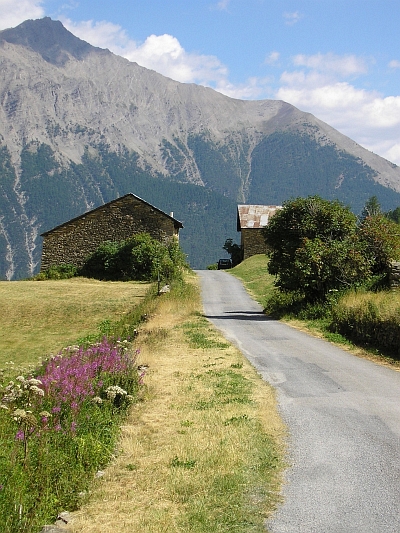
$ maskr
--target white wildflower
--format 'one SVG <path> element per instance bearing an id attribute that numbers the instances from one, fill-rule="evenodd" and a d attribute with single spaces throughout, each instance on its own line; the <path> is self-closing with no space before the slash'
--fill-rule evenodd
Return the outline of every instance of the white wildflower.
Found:
<path id="1" fill-rule="evenodd" d="M 21 409 L 16 409 L 13 413 L 13 417 L 15 421 L 19 422 L 25 420 L 27 417 L 27 413 L 25 410 Z"/>
<path id="2" fill-rule="evenodd" d="M 101 398 L 97 396 L 92 398 L 92 402 L 98 404 L 102 404 L 103 402 L 102 398 Z"/>
<path id="3" fill-rule="evenodd" d="M 113 400 L 115 399 L 117 395 L 124 396 L 128 395 L 127 394 L 127 392 L 120 387 L 118 386 L 111 386 L 106 389 L 107 398 L 111 400 Z"/>
<path id="4" fill-rule="evenodd" d="M 43 389 L 41 389 L 35 385 L 34 385 L 30 387 L 30 391 L 39 396 L 43 396 L 42 397 L 46 394 L 45 393 Z"/>
<path id="5" fill-rule="evenodd" d="M 39 380 L 34 378 L 30 378 L 28 381 L 29 385 L 33 386 L 37 386 L 42 385 L 42 381 Z"/>

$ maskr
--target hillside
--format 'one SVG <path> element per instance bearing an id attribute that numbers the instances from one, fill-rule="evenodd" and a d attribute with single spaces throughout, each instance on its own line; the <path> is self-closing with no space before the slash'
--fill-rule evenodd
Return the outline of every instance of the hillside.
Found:
<path id="1" fill-rule="evenodd" d="M 291 196 L 317 194 L 329 198 L 339 198 L 359 213 L 367 199 L 376 194 L 385 210 L 400 206 L 400 168 L 368 151 L 315 117 L 279 100 L 245 101 L 231 99 L 206 87 L 179 83 L 104 50 L 96 48 L 72 35 L 60 22 L 46 18 L 25 22 L 18 27 L 0 32 L 0 211 L 0 278 L 16 279 L 36 273 L 40 265 L 41 233 L 71 218 L 131 191 L 183 221 L 182 245 L 193 268 L 203 268 L 218 258 L 226 238 L 236 236 L 236 203 L 281 203 Z"/>

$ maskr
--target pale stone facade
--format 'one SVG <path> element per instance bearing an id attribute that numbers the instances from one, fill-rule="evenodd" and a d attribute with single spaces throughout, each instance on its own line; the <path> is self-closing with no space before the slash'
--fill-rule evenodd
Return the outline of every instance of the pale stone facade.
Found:
<path id="1" fill-rule="evenodd" d="M 179 238 L 179 229 L 183 227 L 182 223 L 155 207 L 133 194 L 128 194 L 73 219 L 42 234 L 43 242 L 41 272 L 54 265 L 71 264 L 80 267 L 88 256 L 96 250 L 100 244 L 106 241 L 122 241 L 136 234 L 145 232 L 161 242 L 165 242 L 174 237 Z"/>

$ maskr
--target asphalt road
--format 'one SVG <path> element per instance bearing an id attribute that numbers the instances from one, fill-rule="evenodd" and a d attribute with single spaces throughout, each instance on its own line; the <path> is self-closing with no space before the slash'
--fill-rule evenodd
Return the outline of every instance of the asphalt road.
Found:
<path id="1" fill-rule="evenodd" d="M 198 271 L 202 284 L 202 295 L 205 314 L 226 337 L 238 347 L 263 377 L 276 389 L 280 412 L 289 429 L 289 464 L 283 489 L 283 503 L 266 525 L 270 533 L 400 533 L 400 373 L 352 355 L 322 340 L 314 338 L 277 321 L 270 320 L 263 315 L 261 307 L 248 296 L 240 281 L 224 271 Z"/>

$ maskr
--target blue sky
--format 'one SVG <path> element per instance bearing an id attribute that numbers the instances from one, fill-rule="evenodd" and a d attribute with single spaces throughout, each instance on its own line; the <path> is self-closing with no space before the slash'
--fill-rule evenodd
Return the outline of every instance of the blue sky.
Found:
<path id="1" fill-rule="evenodd" d="M 91 0 L 0 0 L 0 29 L 16 26 L 25 20 L 48 16 L 63 23 L 72 33 L 94 45 L 105 48 L 178 81 L 209 86 L 233 98 L 248 99 L 281 99 L 315 115 L 370 150 L 400 165 L 400 0 Z"/>

